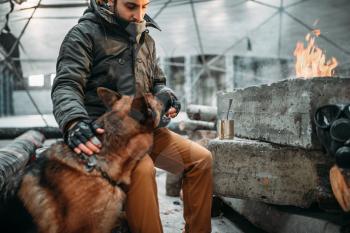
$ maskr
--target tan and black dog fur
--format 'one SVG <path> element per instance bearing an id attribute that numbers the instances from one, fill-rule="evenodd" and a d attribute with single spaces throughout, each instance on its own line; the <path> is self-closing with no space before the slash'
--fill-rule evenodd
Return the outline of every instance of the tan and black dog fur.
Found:
<path id="1" fill-rule="evenodd" d="M 122 213 L 122 207 L 126 195 L 119 185 L 114 186 L 96 169 L 89 172 L 86 168 L 86 164 L 67 146 L 62 142 L 53 145 L 42 155 L 40 159 L 27 168 L 21 178 L 18 191 L 16 195 L 32 218 L 39 233 L 110 233 L 118 224 L 118 220 Z M 150 150 L 153 142 L 153 130 L 158 125 L 162 108 L 162 104 L 155 99 L 152 94 L 145 94 L 139 97 L 121 96 L 119 94 L 105 88 L 99 88 L 98 93 L 103 102 L 110 110 L 96 121 L 105 129 L 105 133 L 101 136 L 102 146 L 101 151 L 97 156 L 97 166 L 107 173 L 112 180 L 127 186 L 130 182 L 131 173 L 138 160 Z M 141 123 L 129 114 L 133 110 L 142 115 Z"/>

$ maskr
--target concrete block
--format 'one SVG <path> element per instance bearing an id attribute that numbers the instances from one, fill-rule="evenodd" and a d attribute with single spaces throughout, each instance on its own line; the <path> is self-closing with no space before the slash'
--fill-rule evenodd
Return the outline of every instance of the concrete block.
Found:
<path id="1" fill-rule="evenodd" d="M 231 208 L 246 218 L 252 223 L 263 230 L 270 233 L 299 233 L 303 232 L 312 233 L 338 233 L 342 232 L 340 226 L 326 219 L 312 217 L 311 214 L 309 216 L 293 213 L 282 211 L 275 207 L 270 205 L 265 204 L 261 202 L 241 200 L 242 199 L 226 198 L 222 198 L 224 202 L 228 204 Z"/>
<path id="2" fill-rule="evenodd" d="M 317 139 L 313 122 L 314 113 L 317 107 L 327 104 L 342 103 L 350 103 L 350 78 L 315 78 L 313 79 L 292 79 L 274 83 L 270 85 L 253 86 L 243 89 L 238 89 L 233 92 L 218 92 L 218 115 L 220 120 L 226 118 L 229 104 L 229 99 L 233 99 L 231 110 L 233 111 L 234 117 L 230 112 L 229 117 L 235 119 L 235 135 L 239 137 L 261 140 L 284 145 L 295 146 L 308 149 L 319 149 L 320 145 Z"/>
<path id="3" fill-rule="evenodd" d="M 208 148 L 213 153 L 214 165 L 213 173 L 214 177 L 214 193 L 220 196 L 232 197 L 260 201 L 273 204 L 286 205 L 290 205 L 300 207 L 308 207 L 313 203 L 320 203 L 330 207 L 335 206 L 339 208 L 332 194 L 329 182 L 322 182 L 328 179 L 328 175 L 329 169 L 333 163 L 328 156 L 319 151 L 309 151 L 292 147 L 278 146 L 274 144 L 244 139 L 239 139 L 235 138 L 234 140 L 219 140 L 217 139 L 209 141 Z"/>

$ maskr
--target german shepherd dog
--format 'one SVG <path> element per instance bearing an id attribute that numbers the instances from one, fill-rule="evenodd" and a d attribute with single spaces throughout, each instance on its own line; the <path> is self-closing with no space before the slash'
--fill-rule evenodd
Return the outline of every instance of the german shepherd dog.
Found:
<path id="1" fill-rule="evenodd" d="M 122 207 L 126 196 L 124 188 L 130 185 L 131 173 L 138 160 L 150 150 L 153 142 L 153 130 L 159 123 L 163 105 L 151 94 L 144 94 L 137 97 L 124 96 L 105 88 L 98 88 L 98 94 L 102 101 L 110 110 L 98 119 L 97 123 L 105 129 L 105 133 L 100 136 L 103 146 L 99 154 L 92 157 L 84 157 L 76 155 L 64 142 L 57 142 L 44 152 L 42 156 L 27 167 L 22 174 L 15 177 L 7 189 L 12 190 L 13 194 L 7 194 L 8 200 L 6 208 L 9 212 L 0 221 L 4 225 L 12 221 L 16 223 L 10 227 L 0 227 L 0 233 L 21 232 L 27 232 L 31 222 L 35 224 L 32 232 L 47 233 L 110 233 L 119 223 L 120 218 L 123 214 Z M 14 219 L 10 212 L 15 215 Z"/>

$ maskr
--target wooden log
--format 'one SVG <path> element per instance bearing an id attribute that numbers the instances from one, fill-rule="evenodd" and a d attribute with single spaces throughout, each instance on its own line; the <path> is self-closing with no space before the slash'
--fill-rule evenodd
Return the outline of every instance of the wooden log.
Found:
<path id="1" fill-rule="evenodd" d="M 168 126 L 167 127 L 167 128 L 176 133 L 182 135 L 187 135 L 187 132 L 182 130 L 179 127 L 179 123 L 181 122 L 170 122 Z"/>
<path id="2" fill-rule="evenodd" d="M 217 118 L 217 107 L 208 106 L 202 105 L 188 105 L 187 108 L 186 112 L 188 116 L 191 120 L 197 120 L 202 121 L 215 122 Z"/>
<path id="3" fill-rule="evenodd" d="M 168 126 L 168 128 L 173 131 L 179 134 L 184 135 L 188 134 L 188 131 L 203 130 L 215 130 L 215 123 L 211 122 L 202 121 L 190 120 L 181 120 L 183 121 L 171 122 Z"/>
<path id="4" fill-rule="evenodd" d="M 330 169 L 330 181 L 333 193 L 337 200 L 339 204 L 345 212 L 349 212 L 350 210 L 350 170 L 348 169 L 342 169 L 335 165 Z"/>
<path id="5" fill-rule="evenodd" d="M 37 131 L 32 130 L 25 133 L 18 137 L 12 142 L 6 146 L 0 149 L 0 194 L 2 189 L 6 183 L 9 177 L 10 177 L 17 173 L 18 170 L 23 169 L 30 159 L 31 155 L 34 155 L 36 149 L 42 146 L 43 142 L 45 139 L 44 135 Z"/>
<path id="6" fill-rule="evenodd" d="M 44 135 L 46 139 L 58 138 L 62 138 L 62 134 L 60 130 L 56 127 L 33 127 L 29 128 L 25 127 L 21 128 L 15 127 L 11 127 L 13 128 L 0 128 L 0 140 L 9 139 L 13 139 L 21 135 L 30 130 L 38 131 L 39 132 Z"/>
<path id="7" fill-rule="evenodd" d="M 189 120 L 185 120 L 178 123 L 178 126 L 181 131 L 187 131 L 204 130 L 215 130 L 215 123 L 211 122 L 203 121 Z"/>

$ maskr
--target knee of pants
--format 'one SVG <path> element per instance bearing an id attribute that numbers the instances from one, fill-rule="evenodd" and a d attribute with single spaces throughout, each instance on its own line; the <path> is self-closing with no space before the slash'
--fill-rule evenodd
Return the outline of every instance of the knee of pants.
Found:
<path id="1" fill-rule="evenodd" d="M 155 169 L 154 164 L 151 158 L 147 155 L 139 161 L 136 167 L 133 172 L 132 176 L 136 178 L 146 179 L 150 178 L 154 179 L 155 175 Z"/>
<path id="2" fill-rule="evenodd" d="M 202 155 L 202 159 L 199 161 L 201 161 L 200 164 L 201 164 L 200 167 L 204 169 L 212 169 L 213 163 L 213 158 L 212 154 L 209 150 L 205 149 L 205 151 Z"/>

